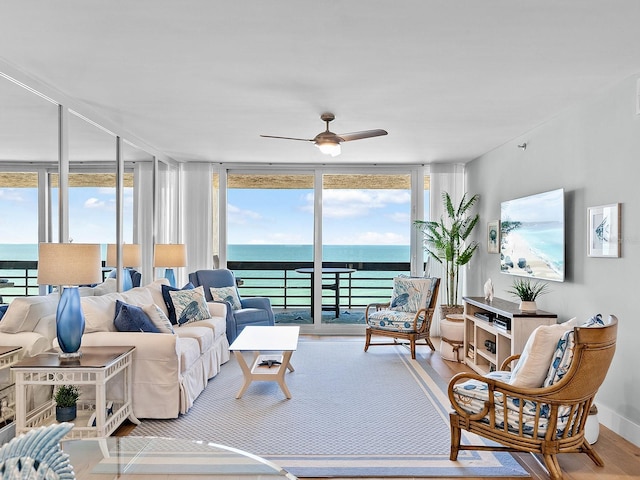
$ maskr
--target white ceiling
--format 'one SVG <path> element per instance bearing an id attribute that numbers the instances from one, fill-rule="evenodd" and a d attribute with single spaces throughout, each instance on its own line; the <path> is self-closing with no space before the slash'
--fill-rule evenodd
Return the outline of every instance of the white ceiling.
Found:
<path id="1" fill-rule="evenodd" d="M 640 2 L 636 0 L 388 0 L 232 0 L 3 0 L 0 6 L 0 59 L 94 110 L 176 160 L 266 163 L 418 163 L 468 161 L 533 129 L 550 118 L 640 70 Z M 336 114 L 331 130 L 340 133 L 384 127 L 390 135 L 343 144 L 341 157 L 323 156 L 311 143 L 259 138 L 259 134 L 312 138 L 325 127 L 318 117 L 325 110 Z M 8 140 L 14 112 L 2 107 L 0 140 Z"/>

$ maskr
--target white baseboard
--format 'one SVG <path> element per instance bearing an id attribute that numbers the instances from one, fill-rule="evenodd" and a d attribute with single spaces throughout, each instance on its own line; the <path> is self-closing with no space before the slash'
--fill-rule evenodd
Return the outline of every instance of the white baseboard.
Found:
<path id="1" fill-rule="evenodd" d="M 637 446 L 640 447 L 640 426 L 621 416 L 616 412 L 596 402 L 598 410 L 598 418 L 600 423 L 625 439 Z"/>

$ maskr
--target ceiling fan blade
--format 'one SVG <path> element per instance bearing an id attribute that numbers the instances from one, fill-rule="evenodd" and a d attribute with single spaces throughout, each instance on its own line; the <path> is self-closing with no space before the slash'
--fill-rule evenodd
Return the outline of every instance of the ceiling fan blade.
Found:
<path id="1" fill-rule="evenodd" d="M 389 133 L 385 130 L 379 129 L 374 129 L 376 130 L 371 130 L 356 132 L 341 134 L 336 135 L 340 138 L 340 140 L 345 142 L 355 140 L 368 138 L 386 135 Z"/>
<path id="2" fill-rule="evenodd" d="M 290 137 L 275 136 L 269 135 L 259 135 L 262 137 L 268 138 L 285 139 L 292 140 L 305 141 L 309 141 L 313 142 L 315 140 L 311 139 L 296 138 Z"/>

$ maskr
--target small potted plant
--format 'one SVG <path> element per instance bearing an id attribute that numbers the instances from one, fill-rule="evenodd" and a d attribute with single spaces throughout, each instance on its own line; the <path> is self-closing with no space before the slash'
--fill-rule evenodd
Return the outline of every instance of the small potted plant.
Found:
<path id="1" fill-rule="evenodd" d="M 512 287 L 508 292 L 517 297 L 521 300 L 520 306 L 520 310 L 524 312 L 533 312 L 537 311 L 537 306 L 535 301 L 538 296 L 548 293 L 548 284 L 541 282 L 533 282 L 528 278 L 521 279 L 516 279 L 513 284 Z"/>
<path id="2" fill-rule="evenodd" d="M 80 392 L 78 387 L 74 385 L 62 385 L 57 388 L 54 397 L 56 404 L 56 420 L 59 422 L 66 422 L 75 419 L 77 414 L 77 401 L 80 395 Z"/>

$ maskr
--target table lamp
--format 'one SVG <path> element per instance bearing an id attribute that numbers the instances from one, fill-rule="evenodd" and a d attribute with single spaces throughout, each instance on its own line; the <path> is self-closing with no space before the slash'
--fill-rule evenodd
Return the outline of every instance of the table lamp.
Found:
<path id="1" fill-rule="evenodd" d="M 173 267 L 182 267 L 186 266 L 186 249 L 184 244 L 156 244 L 154 250 L 154 267 L 165 267 L 165 276 L 169 281 L 171 286 L 176 287 L 176 282 Z"/>
<path id="2" fill-rule="evenodd" d="M 82 310 L 78 285 L 99 283 L 102 279 L 100 244 L 52 243 L 39 243 L 38 272 L 37 281 L 39 285 L 58 285 L 60 296 L 56 316 L 56 334 L 61 351 L 59 355 L 63 358 L 72 358 L 81 356 L 80 347 L 85 325 L 85 318 Z"/>
<path id="3" fill-rule="evenodd" d="M 122 276 L 123 278 L 123 291 L 133 288 L 131 268 L 140 266 L 142 262 L 141 259 L 141 250 L 139 244 L 122 244 L 122 254 L 123 256 L 122 263 L 124 271 Z M 107 255 L 105 265 L 111 267 L 117 267 L 116 248 L 116 244 L 107 244 Z"/>

